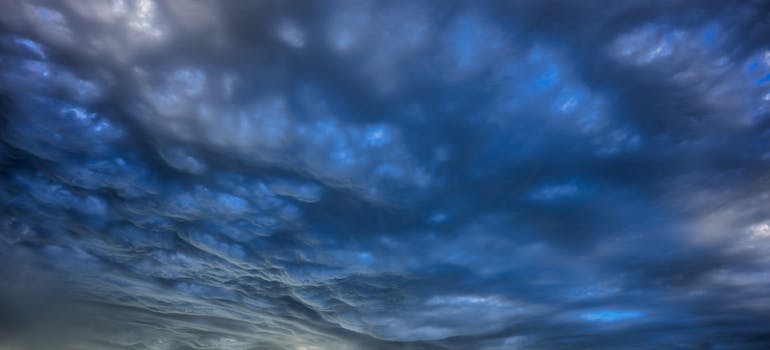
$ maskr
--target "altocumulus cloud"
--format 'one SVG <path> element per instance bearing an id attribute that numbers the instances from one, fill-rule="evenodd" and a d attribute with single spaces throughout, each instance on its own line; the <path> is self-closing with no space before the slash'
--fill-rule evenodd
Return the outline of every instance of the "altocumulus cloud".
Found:
<path id="1" fill-rule="evenodd" d="M 246 2 L 29 0 L 0 3 L 0 349 L 287 349 L 764 349 L 770 346 L 770 10 L 763 1 L 493 1 L 489 2 L 403 1 L 258 1 Z"/>

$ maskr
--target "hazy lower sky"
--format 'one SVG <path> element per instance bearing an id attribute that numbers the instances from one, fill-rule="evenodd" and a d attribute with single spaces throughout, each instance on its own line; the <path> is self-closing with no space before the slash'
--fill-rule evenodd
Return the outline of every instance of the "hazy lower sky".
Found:
<path id="1" fill-rule="evenodd" d="M 31 0 L 0 2 L 0 349 L 251 350 L 770 349 L 770 4 L 765 1 L 276 1 Z"/>

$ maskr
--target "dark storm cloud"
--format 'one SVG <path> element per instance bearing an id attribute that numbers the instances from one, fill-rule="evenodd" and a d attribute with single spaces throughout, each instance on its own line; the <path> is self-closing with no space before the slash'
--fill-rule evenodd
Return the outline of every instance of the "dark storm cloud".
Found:
<path id="1" fill-rule="evenodd" d="M 567 1 L 471 2 L 163 2 L 139 1 L 25 1 L 0 4 L 0 137 L 1 266 L 0 347 L 15 349 L 63 348 L 124 349 L 550 349 L 687 348 L 751 349 L 769 346 L 770 191 L 770 11 L 764 2 L 619 1 L 611 3 Z"/>

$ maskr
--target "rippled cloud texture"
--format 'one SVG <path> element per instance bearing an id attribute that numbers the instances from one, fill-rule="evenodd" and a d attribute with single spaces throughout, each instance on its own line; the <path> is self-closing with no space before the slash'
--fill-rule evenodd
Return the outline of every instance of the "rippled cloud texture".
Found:
<path id="1" fill-rule="evenodd" d="M 0 349 L 290 349 L 767 349 L 770 344 L 770 8 L 762 1 L 514 1 L 509 2 L 353 1 L 28 1 L 3 1 L 0 10 Z"/>

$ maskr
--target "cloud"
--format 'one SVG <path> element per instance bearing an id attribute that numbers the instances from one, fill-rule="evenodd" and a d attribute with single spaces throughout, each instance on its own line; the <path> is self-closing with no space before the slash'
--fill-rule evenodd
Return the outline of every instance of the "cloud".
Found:
<path id="1" fill-rule="evenodd" d="M 199 349 L 467 349 L 766 348 L 767 343 L 770 228 L 768 197 L 770 83 L 770 23 L 762 4 L 670 1 L 464 3 L 429 1 L 381 3 L 193 3 L 152 1 L 27 1 L 0 4 L 0 279 L 13 282 L 0 288 L 0 348 Z"/>

